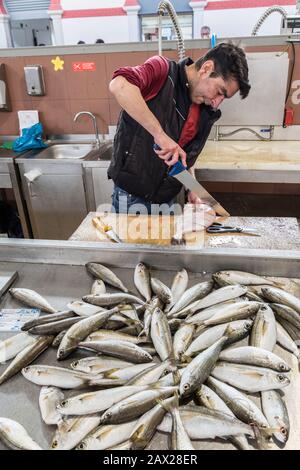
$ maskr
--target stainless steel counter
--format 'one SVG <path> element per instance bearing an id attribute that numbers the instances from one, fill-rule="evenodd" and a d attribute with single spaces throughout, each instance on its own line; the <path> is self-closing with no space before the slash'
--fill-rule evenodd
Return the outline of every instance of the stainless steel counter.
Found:
<path id="1" fill-rule="evenodd" d="M 64 309 L 68 301 L 79 298 L 88 292 L 93 282 L 83 265 L 88 261 L 97 261 L 109 265 L 130 289 L 135 290 L 133 282 L 133 269 L 140 260 L 150 265 L 160 279 L 170 285 L 174 272 L 184 266 L 189 272 L 190 283 L 209 278 L 212 272 L 222 269 L 238 269 L 247 270 L 260 274 L 293 278 L 300 277 L 300 251 L 270 251 L 266 257 L 266 250 L 206 249 L 199 251 L 172 249 L 146 248 L 142 246 L 126 246 L 116 249 L 109 244 L 98 245 L 94 243 L 45 241 L 12 241 L 0 240 L 0 271 L 18 271 L 19 277 L 14 286 L 33 288 L 44 296 L 57 308 Z M 1 415 L 18 421 L 25 426 L 32 437 L 44 448 L 48 448 L 55 430 L 55 426 L 47 426 L 42 422 L 38 405 L 39 387 L 25 380 L 22 375 L 19 374 L 0 387 L 0 405 Z M 300 405 L 297 393 L 299 373 L 297 377 L 285 391 L 291 422 L 291 435 L 286 448 L 299 450 L 300 444 L 297 435 L 300 425 Z M 196 447 L 200 449 L 232 449 L 231 444 L 223 440 L 196 442 Z M 57 365 L 55 351 L 51 348 L 36 359 L 35 363 Z M 157 433 L 149 448 L 155 449 L 167 449 L 166 436 Z M 7 294 L 0 304 L 0 308 L 14 308 L 20 305 Z M 297 361 L 289 354 L 280 349 L 280 354 L 297 370 Z M 69 358 L 58 364 L 67 367 L 74 358 L 84 355 L 76 352 Z M 300 296 L 300 282 L 292 284 Z M 67 391 L 65 396 L 76 395 L 77 391 Z M 1 340 L 8 334 L 0 334 Z M 0 442 L 0 450 L 5 448 Z"/>

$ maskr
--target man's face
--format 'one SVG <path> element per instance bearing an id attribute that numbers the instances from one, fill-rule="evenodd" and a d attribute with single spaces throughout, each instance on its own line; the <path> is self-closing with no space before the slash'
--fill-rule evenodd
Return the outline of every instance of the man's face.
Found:
<path id="1" fill-rule="evenodd" d="M 239 89 L 238 83 L 235 80 L 231 79 L 225 81 L 222 77 L 211 77 L 211 74 L 214 70 L 214 65 L 212 61 L 207 61 L 202 66 L 200 70 L 196 71 L 189 82 L 190 88 L 190 96 L 193 103 L 200 104 L 204 103 L 211 106 L 215 109 L 219 107 L 225 98 L 231 98 Z"/>

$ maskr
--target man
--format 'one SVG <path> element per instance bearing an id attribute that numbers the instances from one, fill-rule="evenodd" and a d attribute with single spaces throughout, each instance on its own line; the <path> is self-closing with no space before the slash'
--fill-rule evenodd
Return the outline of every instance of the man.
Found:
<path id="1" fill-rule="evenodd" d="M 152 57 L 142 65 L 135 67 L 125 67 L 116 71 L 110 84 L 110 90 L 122 108 L 115 137 L 113 157 L 108 172 L 108 177 L 114 181 L 113 205 L 116 212 L 126 212 L 134 204 L 143 204 L 150 214 L 152 204 L 166 203 L 171 205 L 182 186 L 177 180 L 168 175 L 168 169 L 180 159 L 193 175 L 195 163 L 208 138 L 212 125 L 222 116 L 218 108 L 225 98 L 230 98 L 239 91 L 242 99 L 246 98 L 249 92 L 248 67 L 244 50 L 232 44 L 222 43 L 209 51 L 201 58 L 194 63 L 190 58 L 185 58 L 178 63 L 159 56 Z M 187 201 L 193 204 L 202 203 L 195 193 L 189 192 Z M 152 150 L 155 142 L 161 150 Z M 127 204 L 120 207 L 120 198 Z"/>

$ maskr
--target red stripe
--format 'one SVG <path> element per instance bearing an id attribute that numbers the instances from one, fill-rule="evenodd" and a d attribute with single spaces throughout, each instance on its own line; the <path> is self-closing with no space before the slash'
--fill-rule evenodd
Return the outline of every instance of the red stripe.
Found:
<path id="1" fill-rule="evenodd" d="M 214 1 L 209 3 L 205 8 L 205 10 L 219 10 L 230 9 L 251 8 L 268 7 L 276 5 L 281 6 L 295 5 L 295 0 L 279 0 L 274 3 L 274 0 L 229 0 L 225 1 Z"/>
<path id="2" fill-rule="evenodd" d="M 51 0 L 51 1 L 48 11 L 54 10 L 55 11 L 60 11 L 62 10 L 62 6 L 61 5 L 60 0 Z"/>
<path id="3" fill-rule="evenodd" d="M 91 17 L 112 16 L 125 16 L 126 12 L 121 8 L 103 8 L 101 9 L 94 9 L 72 10 L 65 10 L 62 16 L 64 18 L 62 19 L 73 18 Z"/>
<path id="4" fill-rule="evenodd" d="M 140 6 L 138 0 L 125 0 L 124 7 L 131 6 Z"/>
<path id="5" fill-rule="evenodd" d="M 7 13 L 5 6 L 3 4 L 3 0 L 0 0 L 0 14 L 6 15 Z"/>

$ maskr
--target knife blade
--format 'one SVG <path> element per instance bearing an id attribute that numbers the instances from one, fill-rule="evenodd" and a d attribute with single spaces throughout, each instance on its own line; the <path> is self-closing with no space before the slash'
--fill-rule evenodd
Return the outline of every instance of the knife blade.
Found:
<path id="1" fill-rule="evenodd" d="M 210 193 L 190 174 L 179 159 L 170 169 L 168 175 L 174 177 L 181 183 L 185 186 L 185 188 L 197 194 L 203 202 L 211 206 L 218 215 L 226 217 L 229 217 L 230 215 L 221 205 L 218 201 L 216 201 Z M 161 150 L 157 144 L 154 144 L 154 150 Z"/>

